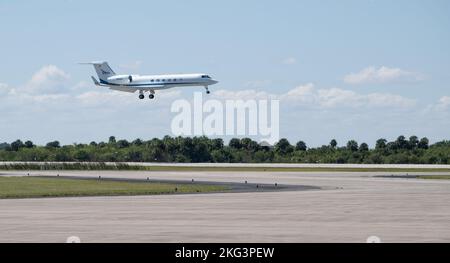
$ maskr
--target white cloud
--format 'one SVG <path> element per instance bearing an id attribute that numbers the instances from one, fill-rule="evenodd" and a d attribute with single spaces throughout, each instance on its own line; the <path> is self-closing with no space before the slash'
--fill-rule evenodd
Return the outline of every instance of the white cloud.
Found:
<path id="1" fill-rule="evenodd" d="M 444 111 L 450 109 L 450 96 L 444 96 L 440 98 L 439 101 L 435 107 L 436 110 L 440 111 Z"/>
<path id="2" fill-rule="evenodd" d="M 382 93 L 360 94 L 350 90 L 336 88 L 320 89 L 315 88 L 313 84 L 310 83 L 305 85 L 299 86 L 284 93 L 280 94 L 273 94 L 262 91 L 250 90 L 233 91 L 229 90 L 219 90 L 214 92 L 214 97 L 218 99 L 240 99 L 244 100 L 255 99 L 278 99 L 286 105 L 297 107 L 304 107 L 312 109 L 352 108 L 396 108 L 401 109 L 410 108 L 416 105 L 415 100 L 388 93 Z"/>
<path id="3" fill-rule="evenodd" d="M 157 91 L 155 100 L 139 100 L 136 94 L 112 91 L 105 88 L 96 87 L 88 81 L 78 82 L 70 86 L 67 80 L 68 74 L 49 69 L 41 74 L 47 77 L 33 79 L 33 83 L 45 83 L 56 75 L 62 76 L 60 83 L 67 88 L 58 92 L 31 93 L 24 90 L 25 86 L 21 87 L 13 87 L 0 83 L 0 112 L 5 113 L 0 120 L 0 127 L 4 127 L 1 140 L 12 141 L 18 138 L 29 138 L 39 143 L 44 143 L 51 140 L 59 140 L 64 143 L 81 142 L 88 142 L 92 140 L 106 140 L 111 135 L 125 139 L 161 137 L 170 133 L 170 123 L 174 115 L 170 110 L 170 103 L 180 97 L 191 99 L 193 90 L 185 89 L 173 89 L 166 91 Z M 210 99 L 224 100 L 229 99 L 280 99 L 280 131 L 282 136 L 293 140 L 304 139 L 309 145 L 320 144 L 334 136 L 341 141 L 353 138 L 360 140 L 373 141 L 379 137 L 395 136 L 405 133 L 422 134 L 431 138 L 446 138 L 449 127 L 448 116 L 450 108 L 450 96 L 445 96 L 428 107 L 429 111 L 421 113 L 425 107 L 416 107 L 416 100 L 389 93 L 366 93 L 339 88 L 321 88 L 310 83 L 277 93 L 272 89 L 250 88 L 238 91 L 213 89 L 210 97 L 205 95 L 203 100 Z M 47 72 L 59 72 L 55 74 Z"/>
<path id="4" fill-rule="evenodd" d="M 417 102 L 414 99 L 406 98 L 402 96 L 393 94 L 385 93 L 372 93 L 367 95 L 366 94 L 367 100 L 367 106 L 372 107 L 386 107 L 407 108 L 411 108 L 415 106 Z"/>
<path id="5" fill-rule="evenodd" d="M 8 93 L 9 93 L 10 89 L 8 85 L 4 83 L 0 83 L 0 95 L 4 95 Z"/>
<path id="6" fill-rule="evenodd" d="M 259 91 L 252 89 L 248 89 L 250 90 L 231 91 L 233 90 L 217 90 L 212 93 L 212 97 L 216 99 L 223 100 L 239 100 L 260 99 L 277 99 L 277 95 L 268 93 L 264 91 Z"/>
<path id="7" fill-rule="evenodd" d="M 357 73 L 353 73 L 349 74 L 344 77 L 344 81 L 349 84 L 379 83 L 397 82 L 404 81 L 411 82 L 423 80 L 423 76 L 421 74 L 408 71 L 397 68 L 391 68 L 383 66 L 377 69 L 377 68 L 372 66 L 364 69 Z"/>
<path id="8" fill-rule="evenodd" d="M 136 102 L 136 95 L 129 93 L 125 93 L 113 91 L 105 92 L 101 91 L 97 91 L 89 91 L 75 96 L 76 100 L 84 105 L 93 107 L 100 106 L 107 104 L 112 105 L 120 105 L 122 106 Z"/>
<path id="9" fill-rule="evenodd" d="M 305 85 L 299 86 L 291 90 L 286 93 L 279 96 L 278 99 L 286 101 L 295 103 L 299 105 L 313 105 L 316 99 L 314 93 L 315 89 L 313 84 L 311 83 Z"/>
<path id="10" fill-rule="evenodd" d="M 94 87 L 95 87 L 93 82 L 81 81 L 79 82 L 70 88 L 71 91 L 79 92 L 81 91 L 90 90 Z"/>
<path id="11" fill-rule="evenodd" d="M 322 108 L 326 108 L 347 107 L 356 108 L 364 106 L 367 100 L 368 96 L 361 95 L 349 90 L 345 90 L 337 88 L 332 88 L 330 89 L 321 89 L 317 91 L 315 95 L 317 99 L 316 101 Z"/>
<path id="12" fill-rule="evenodd" d="M 66 94 L 45 94 L 41 95 L 31 96 L 30 99 L 31 99 L 35 102 L 39 103 L 60 102 L 64 102 L 62 101 L 70 98 L 70 96 Z"/>
<path id="13" fill-rule="evenodd" d="M 137 105 L 141 101 L 137 99 L 137 94 L 115 91 L 105 89 L 101 91 L 89 91 L 75 96 L 74 98 L 85 105 L 92 106 L 103 106 L 106 104 L 110 105 L 111 107 L 115 105 L 129 105 L 133 106 Z M 180 96 L 181 92 L 178 90 L 173 90 L 171 91 L 165 91 L 157 92 L 155 101 L 157 100 L 159 105 L 165 103 L 174 99 Z"/>
<path id="14" fill-rule="evenodd" d="M 66 85 L 70 77 L 70 75 L 64 72 L 64 71 L 53 65 L 49 65 L 42 68 L 32 76 L 31 80 L 26 84 L 24 88 L 28 93 L 35 94 L 39 93 L 42 94 L 46 94 L 61 93 Z"/>
<path id="15" fill-rule="evenodd" d="M 297 59 L 293 57 L 288 57 L 290 58 L 285 58 L 282 62 L 282 64 L 288 65 L 292 65 L 297 63 Z"/>

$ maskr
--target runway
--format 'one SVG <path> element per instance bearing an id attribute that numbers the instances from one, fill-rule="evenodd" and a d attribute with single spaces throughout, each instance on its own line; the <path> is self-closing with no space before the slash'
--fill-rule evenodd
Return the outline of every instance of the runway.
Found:
<path id="1" fill-rule="evenodd" d="M 82 242 L 365 242 L 369 236 L 377 236 L 384 242 L 450 242 L 450 181 L 375 177 L 394 173 L 383 173 L 277 172 L 128 172 L 98 171 L 60 172 L 32 172 L 31 175 L 98 177 L 106 178 L 171 180 L 221 182 L 267 184 L 302 185 L 322 188 L 303 191 L 258 192 L 155 196 L 34 199 L 0 200 L 0 242 L 65 242 L 68 236 L 78 236 Z M 26 172 L 0 172 L 1 176 L 24 176 Z"/>
<path id="2" fill-rule="evenodd" d="M 122 162 L 119 164 L 123 164 L 131 166 L 156 167 L 204 167 L 215 168 L 219 167 L 228 168 L 341 168 L 339 169 L 352 168 L 369 169 L 373 168 L 382 169 L 450 169 L 450 165 L 417 164 L 333 164 L 311 163 L 160 163 L 154 162 L 150 163 L 136 162 Z M 63 164 L 80 164 L 80 162 L 0 162 L 0 165 L 23 165 L 27 164 L 36 165 L 48 164 L 52 165 Z M 112 162 L 97 163 L 95 162 L 89 162 L 89 164 L 96 164 L 115 165 L 118 163 Z"/>

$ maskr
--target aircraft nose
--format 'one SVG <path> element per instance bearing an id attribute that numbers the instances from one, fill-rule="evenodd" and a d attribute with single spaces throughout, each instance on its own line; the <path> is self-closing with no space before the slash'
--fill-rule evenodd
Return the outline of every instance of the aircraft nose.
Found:
<path id="1" fill-rule="evenodd" d="M 211 80 L 212 85 L 219 83 L 219 81 L 213 80 Z"/>

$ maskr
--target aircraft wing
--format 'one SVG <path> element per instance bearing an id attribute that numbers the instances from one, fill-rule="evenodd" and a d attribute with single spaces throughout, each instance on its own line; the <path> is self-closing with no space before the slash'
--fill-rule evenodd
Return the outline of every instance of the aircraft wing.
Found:
<path id="1" fill-rule="evenodd" d="M 134 93 L 139 89 L 126 87 L 116 86 L 118 87 L 108 87 L 112 90 L 125 92 Z"/>
<path id="2" fill-rule="evenodd" d="M 167 87 L 164 85 L 153 85 L 150 87 L 145 87 L 138 89 L 141 90 L 146 91 L 150 91 L 154 90 L 163 89 Z"/>
<path id="3" fill-rule="evenodd" d="M 162 89 L 166 87 L 163 85 L 154 85 L 150 87 L 142 87 L 124 86 L 109 86 L 110 89 L 113 90 L 126 92 L 133 93 L 140 90 L 145 91 L 149 91 L 151 92 L 158 89 Z"/>

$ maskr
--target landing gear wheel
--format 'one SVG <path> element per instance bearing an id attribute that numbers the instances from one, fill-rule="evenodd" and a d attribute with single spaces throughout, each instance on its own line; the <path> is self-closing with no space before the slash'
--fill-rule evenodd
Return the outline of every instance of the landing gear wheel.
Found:
<path id="1" fill-rule="evenodd" d="M 210 94 L 210 91 L 208 90 L 207 89 L 206 94 Z"/>
<path id="2" fill-rule="evenodd" d="M 145 98 L 146 97 L 142 94 L 140 94 L 139 96 L 139 100 L 140 98 L 141 100 Z"/>
<path id="3" fill-rule="evenodd" d="M 150 94 L 149 97 L 149 99 L 154 99 L 155 98 L 154 94 Z"/>

